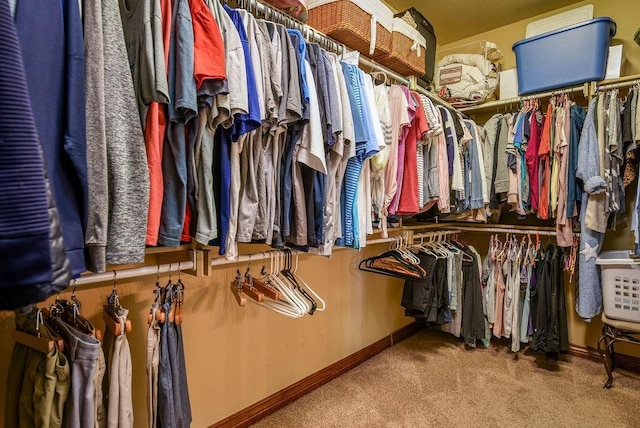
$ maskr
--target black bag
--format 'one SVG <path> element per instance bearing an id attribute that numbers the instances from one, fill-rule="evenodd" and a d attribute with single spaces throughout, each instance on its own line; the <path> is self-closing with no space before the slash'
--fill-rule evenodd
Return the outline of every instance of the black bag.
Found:
<path id="1" fill-rule="evenodd" d="M 425 55 L 426 71 L 424 76 L 418 76 L 423 86 L 429 86 L 433 80 L 435 67 L 436 43 L 436 36 L 433 27 L 429 22 L 419 11 L 412 7 L 394 16 L 402 18 L 407 13 L 409 13 L 417 25 L 417 30 L 426 38 L 426 51 Z"/>

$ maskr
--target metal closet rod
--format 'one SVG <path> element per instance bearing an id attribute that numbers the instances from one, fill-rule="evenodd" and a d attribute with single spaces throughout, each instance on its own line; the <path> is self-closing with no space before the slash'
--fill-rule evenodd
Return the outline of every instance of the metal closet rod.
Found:
<path id="1" fill-rule="evenodd" d="M 80 286 L 111 281 L 115 280 L 121 280 L 149 276 L 173 272 L 192 270 L 196 269 L 195 256 L 193 259 L 188 261 L 157 265 L 117 270 L 96 274 L 83 275 L 75 280 L 75 285 Z M 263 260 L 270 257 L 269 252 L 262 252 L 249 255 L 241 255 L 235 260 L 229 260 L 223 257 L 213 259 L 211 262 L 212 267 L 218 266 L 230 265 L 252 261 Z M 367 245 L 372 245 L 380 243 L 389 243 L 395 241 L 395 238 L 383 238 L 367 241 Z M 313 253 L 308 253 L 291 250 L 293 254 L 299 254 L 304 255 Z M 334 251 L 340 249 L 349 249 L 345 247 L 334 247 Z M 279 250 L 272 250 L 272 254 Z"/>
<path id="2" fill-rule="evenodd" d="M 110 271 L 103 273 L 86 275 L 76 279 L 77 286 L 120 280 L 150 276 L 172 272 L 196 270 L 195 254 L 192 260 L 181 262 Z M 550 228 L 516 228 L 494 227 L 474 227 L 462 225 L 449 225 L 441 223 L 433 226 L 443 229 L 412 234 L 414 239 L 424 238 L 442 235 L 448 235 L 466 232 L 493 233 L 534 234 L 545 236 L 555 236 L 556 232 Z M 237 264 L 246 262 L 264 260 L 275 254 L 278 250 L 239 256 L 236 260 L 229 260 L 225 258 L 216 258 L 211 261 L 211 267 Z M 367 246 L 385 243 L 391 243 L 397 241 L 396 237 L 367 240 Z M 291 250 L 293 255 L 312 255 L 308 253 Z M 345 247 L 334 247 L 334 251 L 349 248 Z"/>
<path id="3" fill-rule="evenodd" d="M 149 266 L 111 271 L 103 273 L 86 275 L 76 279 L 75 284 L 79 286 L 104 282 L 109 282 L 114 280 L 118 280 L 135 278 L 154 275 L 171 272 L 177 273 L 178 271 L 193 270 L 196 266 L 194 260 L 176 263 L 167 264 L 163 264 L 155 266 Z"/>
<path id="4" fill-rule="evenodd" d="M 570 93 L 584 91 L 584 86 L 577 86 L 557 90 L 520 96 L 502 100 L 491 101 L 473 106 L 459 108 L 459 111 L 464 112 L 472 112 L 481 109 L 487 109 L 513 104 L 517 104 L 524 101 L 534 100 L 538 99 L 551 97 L 555 95 L 560 95 L 566 93 Z"/>
<path id="5" fill-rule="evenodd" d="M 636 76 L 635 75 L 635 79 L 630 81 L 614 83 L 610 84 L 598 85 L 596 85 L 596 92 L 599 91 L 603 91 L 611 89 L 621 88 L 625 88 L 633 86 L 637 84 L 640 84 L 640 79 Z"/>
<path id="6" fill-rule="evenodd" d="M 556 236 L 556 232 L 554 228 L 545 228 L 537 227 L 525 228 L 527 227 L 520 228 L 498 227 L 477 227 L 461 225 L 451 226 L 466 232 L 493 233 L 507 233 L 524 235 L 526 234 L 546 236 Z M 580 236 L 579 232 L 574 232 L 574 235 Z M 448 227 L 444 225 L 440 225 L 443 227 Z"/>

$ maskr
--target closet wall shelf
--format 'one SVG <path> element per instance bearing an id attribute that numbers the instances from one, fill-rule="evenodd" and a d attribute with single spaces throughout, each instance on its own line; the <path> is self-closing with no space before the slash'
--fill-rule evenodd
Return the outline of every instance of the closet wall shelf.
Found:
<path id="1" fill-rule="evenodd" d="M 150 255 L 170 253 L 186 251 L 193 249 L 191 245 L 185 244 L 187 245 L 183 245 L 176 247 L 150 247 L 146 248 L 145 253 L 146 255 Z"/>

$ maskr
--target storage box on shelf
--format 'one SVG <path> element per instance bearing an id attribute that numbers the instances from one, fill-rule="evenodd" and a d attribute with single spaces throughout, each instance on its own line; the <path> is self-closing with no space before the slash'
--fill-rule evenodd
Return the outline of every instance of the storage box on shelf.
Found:
<path id="1" fill-rule="evenodd" d="M 495 44 L 487 41 L 477 41 L 437 52 L 439 59 L 436 66 L 436 72 L 434 78 L 434 84 L 440 97 L 457 107 L 463 107 L 475 105 L 485 102 L 493 97 L 498 84 L 498 74 L 501 68 L 498 61 L 502 58 L 502 54 Z"/>
<path id="2" fill-rule="evenodd" d="M 396 72 L 405 75 L 409 75 L 424 76 L 426 68 L 425 60 L 426 48 L 426 39 L 411 23 L 400 17 L 395 17 L 393 20 L 393 27 L 391 49 L 389 53 L 379 58 L 379 62 Z"/>
<path id="3" fill-rule="evenodd" d="M 604 310 L 606 317 L 613 319 L 640 323 L 640 263 L 632 259 L 629 251 L 606 251 L 601 253 L 597 259 L 597 263 L 601 269 L 601 276 Z"/>
<path id="4" fill-rule="evenodd" d="M 585 82 L 602 80 L 605 75 L 608 50 L 612 39 L 616 32 L 616 24 L 611 18 L 603 17 L 570 26 L 516 42 L 513 47 L 516 57 L 519 93 L 522 95 L 580 84 Z"/>
<path id="5" fill-rule="evenodd" d="M 417 76 L 422 86 L 426 87 L 430 86 L 434 78 L 435 66 L 435 61 L 437 42 L 435 31 L 430 22 L 416 9 L 412 7 L 394 16 L 405 19 L 412 22 L 417 30 L 423 35 L 426 41 L 426 47 L 424 56 L 425 68 L 425 74 Z"/>
<path id="6" fill-rule="evenodd" d="M 357 1 L 347 0 L 308 0 L 308 18 L 307 22 L 310 26 L 335 39 L 350 48 L 356 50 L 373 58 L 377 58 L 390 52 L 391 46 L 391 36 L 393 21 L 393 12 L 379 0 L 361 0 Z"/>

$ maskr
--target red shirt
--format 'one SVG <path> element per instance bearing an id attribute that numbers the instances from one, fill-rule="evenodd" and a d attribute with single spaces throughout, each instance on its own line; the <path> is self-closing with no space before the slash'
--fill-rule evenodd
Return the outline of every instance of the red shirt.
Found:
<path id="1" fill-rule="evenodd" d="M 551 167 L 550 163 L 551 139 L 551 127 L 553 108 L 551 104 L 549 104 L 546 117 L 543 128 L 540 145 L 538 153 L 540 157 L 540 164 L 541 166 L 540 173 L 543 174 L 542 179 L 542 185 L 540 189 L 538 213 L 538 217 L 541 219 L 549 219 L 549 197 L 550 187 Z"/>
<path id="2" fill-rule="evenodd" d="M 418 182 L 417 149 L 418 141 L 422 140 L 423 136 L 428 130 L 428 125 L 420 97 L 417 93 L 411 91 L 411 95 L 416 105 L 416 109 L 414 118 L 408 131 L 405 148 L 404 165 L 404 171 L 399 200 L 397 214 L 411 215 L 419 212 L 419 186 Z"/>

